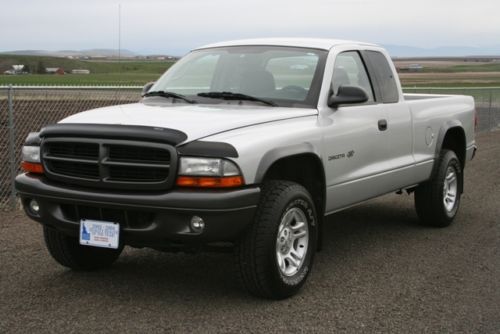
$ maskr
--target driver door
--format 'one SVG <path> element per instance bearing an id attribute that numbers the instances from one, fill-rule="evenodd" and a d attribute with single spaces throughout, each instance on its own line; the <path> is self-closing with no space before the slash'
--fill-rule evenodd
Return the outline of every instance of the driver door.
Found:
<path id="1" fill-rule="evenodd" d="M 370 79 L 361 55 L 356 51 L 349 51 L 338 54 L 335 62 L 331 86 L 333 94 L 337 94 L 338 88 L 342 85 L 357 86 L 363 88 L 368 96 L 368 101 L 362 104 L 348 105 L 342 105 L 335 109 L 330 108 L 328 124 L 324 130 L 324 150 L 323 155 L 327 187 L 327 195 L 326 212 L 329 213 L 378 195 L 382 191 L 380 174 L 384 171 L 384 164 L 386 145 L 379 123 L 383 118 L 383 112 L 380 105 L 376 103 Z"/>

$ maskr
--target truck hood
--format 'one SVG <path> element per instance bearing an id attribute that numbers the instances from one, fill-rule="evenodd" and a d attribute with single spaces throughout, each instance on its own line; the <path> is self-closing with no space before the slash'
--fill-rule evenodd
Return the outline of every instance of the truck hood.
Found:
<path id="1" fill-rule="evenodd" d="M 317 109 L 274 107 L 229 104 L 225 105 L 146 104 L 142 103 L 135 103 L 95 109 L 79 113 L 64 119 L 59 123 L 88 124 L 113 124 L 147 126 L 175 129 L 184 132 L 188 137 L 187 141 L 192 141 L 215 134 L 247 126 L 293 118 L 318 114 Z"/>

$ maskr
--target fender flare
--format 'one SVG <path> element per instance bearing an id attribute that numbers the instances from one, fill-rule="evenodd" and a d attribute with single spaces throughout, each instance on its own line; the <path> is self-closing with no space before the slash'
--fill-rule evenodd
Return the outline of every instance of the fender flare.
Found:
<path id="1" fill-rule="evenodd" d="M 263 180 L 265 175 L 271 166 L 277 161 L 283 158 L 294 156 L 302 154 L 312 154 L 316 156 L 321 161 L 319 154 L 315 150 L 313 145 L 305 142 L 303 143 L 285 146 L 274 148 L 265 153 L 262 157 L 257 168 L 255 179 L 255 183 L 261 183 Z M 321 165 L 324 170 L 323 164 L 321 164 Z"/>
<path id="2" fill-rule="evenodd" d="M 313 155 L 318 159 L 322 173 L 323 183 L 325 186 L 322 190 L 323 192 L 323 198 L 322 203 L 318 203 L 323 212 L 317 212 L 318 228 L 319 235 L 318 238 L 317 251 L 321 251 L 323 246 L 323 241 L 324 235 L 323 231 L 324 223 L 324 210 L 326 203 L 326 188 L 325 175 L 324 166 L 322 162 L 321 157 L 310 143 L 301 143 L 272 149 L 263 155 L 258 166 L 255 178 L 255 183 L 261 183 L 270 167 L 276 162 L 284 158 L 305 154 L 309 154 Z"/>
<path id="3" fill-rule="evenodd" d="M 437 140 L 436 141 L 435 156 L 438 157 L 441 151 L 444 140 L 445 137 L 448 131 L 453 128 L 460 128 L 463 132 L 463 126 L 461 122 L 457 120 L 449 120 L 444 123 L 441 127 L 439 131 Z M 465 131 L 464 134 L 465 136 Z"/>
<path id="4" fill-rule="evenodd" d="M 457 120 L 450 120 L 445 122 L 440 129 L 436 143 L 435 156 L 435 162 L 438 159 L 442 149 L 444 139 L 449 130 L 454 129 L 460 129 L 465 137 L 465 132 L 463 126 L 461 122 Z M 459 184 L 459 190 L 461 194 L 464 190 L 463 180 Z M 437 164 L 435 163 L 433 167 L 432 176 L 436 173 Z M 465 168 L 466 159 L 463 160 L 462 167 L 462 175 Z M 464 150 L 466 149 L 464 146 Z"/>

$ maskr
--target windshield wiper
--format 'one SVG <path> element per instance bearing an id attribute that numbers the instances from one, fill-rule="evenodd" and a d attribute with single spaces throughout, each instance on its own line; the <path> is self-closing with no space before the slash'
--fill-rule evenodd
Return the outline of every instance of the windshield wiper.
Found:
<path id="1" fill-rule="evenodd" d="M 233 100 L 242 100 L 260 102 L 270 106 L 277 106 L 277 104 L 271 101 L 249 95 L 244 94 L 240 93 L 227 92 L 223 91 L 224 92 L 210 92 L 198 93 L 197 95 L 201 97 L 214 98 L 218 99 Z"/>
<path id="2" fill-rule="evenodd" d="M 159 96 L 167 98 L 175 98 L 183 100 L 188 103 L 192 104 L 197 103 L 197 101 L 190 99 L 183 95 L 172 92 L 166 91 L 150 91 L 143 96 L 147 97 L 154 96 Z"/>

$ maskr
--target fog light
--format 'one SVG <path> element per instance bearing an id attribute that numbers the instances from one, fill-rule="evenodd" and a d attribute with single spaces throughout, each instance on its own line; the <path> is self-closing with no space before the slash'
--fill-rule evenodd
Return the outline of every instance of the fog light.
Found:
<path id="1" fill-rule="evenodd" d="M 39 203 L 35 200 L 34 199 L 29 202 L 29 207 L 32 212 L 36 214 L 38 214 L 40 209 Z"/>
<path id="2" fill-rule="evenodd" d="M 193 216 L 191 219 L 190 226 L 193 231 L 193 232 L 197 232 L 200 233 L 204 230 L 205 224 L 204 220 L 200 217 L 196 216 Z"/>

